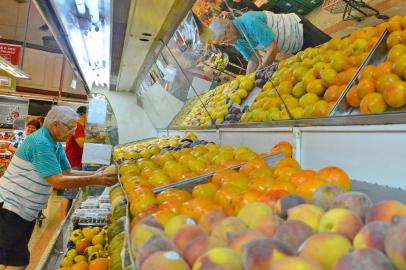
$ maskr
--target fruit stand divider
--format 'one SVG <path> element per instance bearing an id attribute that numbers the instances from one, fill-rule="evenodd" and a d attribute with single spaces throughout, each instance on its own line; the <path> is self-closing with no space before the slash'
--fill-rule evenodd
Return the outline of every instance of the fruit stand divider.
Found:
<path id="1" fill-rule="evenodd" d="M 115 164 L 118 178 L 118 183 L 121 189 L 124 194 L 126 201 L 126 220 L 124 228 L 125 239 L 123 248 L 125 244 L 127 247 L 128 253 L 130 257 L 131 267 L 133 269 L 137 269 L 136 266 L 136 261 L 133 253 L 131 248 L 130 227 L 131 218 L 129 208 L 130 210 L 129 200 L 127 194 L 124 189 L 122 183 L 119 172 L 119 166 L 116 162 Z"/>
<path id="2" fill-rule="evenodd" d="M 388 51 L 386 45 L 386 41 L 389 35 L 388 30 L 385 30 L 381 35 L 378 40 L 369 53 L 367 57 L 361 65 L 351 80 L 347 85 L 345 89 L 337 101 L 335 105 L 331 111 L 329 116 L 343 115 L 360 114 L 359 109 L 352 108 L 346 101 L 345 97 L 351 87 L 355 85 L 358 81 L 358 77 L 360 73 L 367 65 L 372 64 L 374 65 L 382 63 L 386 59 Z"/>

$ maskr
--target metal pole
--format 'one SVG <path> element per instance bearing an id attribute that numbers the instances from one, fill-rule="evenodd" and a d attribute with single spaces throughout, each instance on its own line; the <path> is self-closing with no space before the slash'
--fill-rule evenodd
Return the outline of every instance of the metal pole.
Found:
<path id="1" fill-rule="evenodd" d="M 28 10 L 27 17 L 25 25 L 25 31 L 23 44 L 21 60 L 19 66 L 20 69 L 22 69 L 24 61 L 25 51 L 26 46 L 27 42 L 26 40 L 27 38 L 28 27 L 29 21 L 30 16 L 31 6 L 32 1 L 30 0 L 28 4 Z"/>

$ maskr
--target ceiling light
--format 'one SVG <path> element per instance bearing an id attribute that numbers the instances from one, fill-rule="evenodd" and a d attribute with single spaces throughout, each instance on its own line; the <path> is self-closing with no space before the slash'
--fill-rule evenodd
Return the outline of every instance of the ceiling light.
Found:
<path id="1" fill-rule="evenodd" d="M 19 79 L 28 79 L 30 78 L 28 74 L 27 74 L 23 71 L 17 67 L 13 65 L 8 61 L 2 57 L 0 55 L 0 69 L 4 70 L 5 71 L 11 75 Z"/>

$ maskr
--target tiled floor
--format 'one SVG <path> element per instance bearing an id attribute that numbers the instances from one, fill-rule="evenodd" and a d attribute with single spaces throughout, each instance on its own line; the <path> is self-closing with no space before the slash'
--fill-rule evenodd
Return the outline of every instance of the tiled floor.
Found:
<path id="1" fill-rule="evenodd" d="M 54 193 L 50 198 L 48 202 L 48 206 L 44 213 L 46 217 L 43 222 L 42 226 L 40 228 L 37 223 L 29 244 L 31 254 L 30 263 L 26 269 L 29 270 L 34 270 L 38 264 L 42 259 L 47 248 L 54 236 L 58 232 L 60 224 L 62 224 L 63 218 L 61 214 L 60 207 L 61 196 L 58 196 Z"/>
<path id="2" fill-rule="evenodd" d="M 338 14 L 333 14 L 326 10 L 323 10 L 321 6 L 306 16 L 308 19 L 321 29 L 332 36 L 341 37 L 347 35 L 355 30 L 363 27 L 369 25 L 373 25 L 378 23 L 382 21 L 372 16 L 366 18 L 360 22 L 354 21 L 356 20 L 344 21 L 342 19 L 342 13 Z M 405 1 L 403 0 L 367 0 L 366 3 L 380 11 L 380 13 L 389 16 L 406 14 Z M 329 1 L 333 3 L 333 0 Z"/>

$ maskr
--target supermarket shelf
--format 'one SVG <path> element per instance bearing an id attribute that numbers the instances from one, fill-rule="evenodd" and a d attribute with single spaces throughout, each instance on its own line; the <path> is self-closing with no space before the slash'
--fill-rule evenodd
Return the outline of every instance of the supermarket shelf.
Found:
<path id="1" fill-rule="evenodd" d="M 317 118 L 307 118 L 292 120 L 283 120 L 268 122 L 237 123 L 224 125 L 218 125 L 218 127 L 222 129 L 231 128 L 258 128 L 281 127 L 295 127 L 318 126 L 338 126 L 361 125 L 374 125 L 397 124 L 406 124 L 406 112 L 386 112 L 388 113 L 363 115 L 352 115 Z M 187 127 L 172 128 L 169 130 L 211 130 L 215 127 L 202 127 L 191 126 Z"/>

